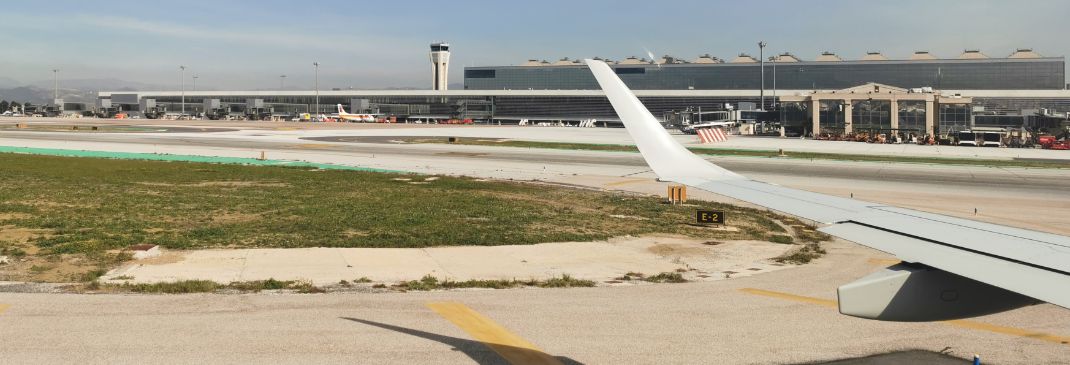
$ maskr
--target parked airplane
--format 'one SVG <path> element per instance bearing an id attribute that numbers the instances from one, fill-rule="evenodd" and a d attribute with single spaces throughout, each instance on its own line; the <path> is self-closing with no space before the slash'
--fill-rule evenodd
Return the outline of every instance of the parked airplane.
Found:
<path id="1" fill-rule="evenodd" d="M 352 114 L 346 112 L 341 104 L 337 104 L 338 112 L 338 116 L 341 120 L 355 122 L 374 122 L 376 118 L 374 114 Z"/>
<path id="2" fill-rule="evenodd" d="M 1070 237 L 945 216 L 886 205 L 804 191 L 752 180 L 716 165 L 693 154 L 675 141 L 608 66 L 603 61 L 585 60 L 649 166 L 661 180 L 677 182 L 825 224 L 818 230 L 897 256 L 902 262 L 838 288 L 839 309 L 841 313 L 857 317 L 889 321 L 937 321 L 971 317 L 1011 310 L 1043 301 L 1070 309 Z"/>

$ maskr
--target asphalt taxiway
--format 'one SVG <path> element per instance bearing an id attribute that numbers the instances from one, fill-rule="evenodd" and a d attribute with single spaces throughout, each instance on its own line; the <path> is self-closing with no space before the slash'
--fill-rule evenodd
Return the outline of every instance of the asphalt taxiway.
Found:
<path id="1" fill-rule="evenodd" d="M 344 293 L 305 295 L 97 295 L 0 293 L 0 356 L 13 363 L 424 363 L 552 363 L 571 364 L 671 363 L 780 364 L 812 363 L 892 353 L 888 357 L 852 360 L 845 363 L 961 363 L 975 354 L 994 364 L 1060 364 L 1070 357 L 1069 311 L 1047 304 L 964 321 L 929 323 L 886 323 L 846 317 L 835 311 L 835 288 L 892 263 L 889 256 L 842 240 L 828 244 L 829 255 L 809 265 L 728 280 L 675 284 L 554 290 L 477 290 L 413 293 Z M 533 135 L 600 135 L 591 141 L 614 140 L 617 133 L 561 128 L 467 128 L 459 129 L 386 127 L 326 129 L 275 125 L 216 133 L 85 133 L 0 131 L 1 146 L 238 157 L 288 159 L 426 173 L 538 181 L 647 194 L 664 194 L 664 184 L 655 181 L 637 153 L 526 149 L 499 147 L 314 141 L 307 137 L 378 135 L 465 135 L 495 138 L 527 132 Z M 1066 170 L 855 162 L 742 157 L 715 157 L 714 162 L 756 179 L 792 187 L 1069 235 L 1070 201 Z M 727 200 L 714 194 L 693 191 L 695 198 Z"/>

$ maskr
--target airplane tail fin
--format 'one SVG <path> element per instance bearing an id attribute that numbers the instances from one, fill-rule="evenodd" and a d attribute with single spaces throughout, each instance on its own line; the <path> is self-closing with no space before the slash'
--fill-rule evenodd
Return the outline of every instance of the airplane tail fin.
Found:
<path id="1" fill-rule="evenodd" d="M 605 62 L 588 59 L 584 61 L 589 67 L 650 168 L 663 180 L 677 180 L 687 178 L 700 178 L 710 180 L 744 179 L 744 177 L 713 164 L 692 153 L 676 141 L 628 88 Z"/>
<path id="2" fill-rule="evenodd" d="M 337 104 L 338 112 L 341 115 L 347 113 L 344 110 L 342 105 L 341 104 Z"/>

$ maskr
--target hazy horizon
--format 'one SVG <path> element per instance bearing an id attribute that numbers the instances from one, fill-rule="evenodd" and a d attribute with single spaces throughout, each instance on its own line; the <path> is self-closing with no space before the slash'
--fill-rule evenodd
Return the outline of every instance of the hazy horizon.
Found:
<path id="1" fill-rule="evenodd" d="M 868 51 L 880 51 L 893 60 L 906 58 L 916 50 L 926 50 L 941 58 L 954 58 L 965 49 L 978 49 L 991 57 L 1005 57 L 1018 48 L 1031 48 L 1045 56 L 1065 56 L 1070 46 L 1062 41 L 1059 26 L 1070 11 L 1070 3 L 1058 1 L 960 1 L 879 3 L 848 1 L 803 2 L 771 1 L 760 3 L 692 1 L 625 3 L 608 1 L 508 3 L 489 1 L 454 2 L 445 7 L 433 2 L 358 3 L 333 0 L 296 3 L 275 0 L 246 3 L 189 1 L 173 6 L 147 6 L 142 2 L 124 0 L 95 2 L 53 1 L 25 4 L 5 10 L 0 35 L 7 50 L 0 55 L 0 77 L 24 84 L 52 80 L 52 68 L 60 69 L 60 80 L 117 79 L 132 83 L 176 87 L 179 83 L 179 65 L 187 65 L 186 84 L 196 74 L 199 89 L 277 89 L 284 73 L 287 89 L 309 89 L 313 83 L 313 61 L 320 62 L 320 88 L 430 88 L 428 44 L 444 40 L 452 45 L 450 84 L 461 84 L 464 66 L 518 65 L 529 59 L 600 57 L 622 59 L 629 56 L 670 55 L 689 60 L 706 53 L 729 60 L 742 52 L 758 55 L 757 41 L 767 41 L 766 55 L 787 51 L 809 61 L 823 51 L 832 51 L 846 59 L 858 59 Z"/>

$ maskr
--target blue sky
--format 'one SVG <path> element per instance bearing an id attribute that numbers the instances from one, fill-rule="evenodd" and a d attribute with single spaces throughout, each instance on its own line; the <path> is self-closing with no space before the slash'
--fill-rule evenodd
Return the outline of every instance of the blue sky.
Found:
<path id="1" fill-rule="evenodd" d="M 893 58 L 905 58 L 915 50 L 928 50 L 941 57 L 955 57 L 964 49 L 979 49 L 993 57 L 1004 57 L 1018 47 L 1030 47 L 1047 56 L 1065 56 L 1070 50 L 1064 27 L 1070 12 L 1069 1 L 915 1 L 629 1 L 463 1 L 276 1 L 39 1 L 8 4 L 0 12 L 0 76 L 27 82 L 51 79 L 51 68 L 61 68 L 61 79 L 113 78 L 159 85 L 177 85 L 179 64 L 188 66 L 188 75 L 197 74 L 199 87 L 219 89 L 277 89 L 280 75 L 287 74 L 286 84 L 295 88 L 312 88 L 313 61 L 321 62 L 321 88 L 430 87 L 428 43 L 442 39 L 452 44 L 451 83 L 460 83 L 463 66 L 519 64 L 530 58 L 549 59 L 602 56 L 617 59 L 650 51 L 690 59 L 705 53 L 728 59 L 741 52 L 757 53 L 756 41 L 767 40 L 769 52 L 789 51 L 807 60 L 827 49 L 854 60 L 868 51 L 881 51 Z"/>

